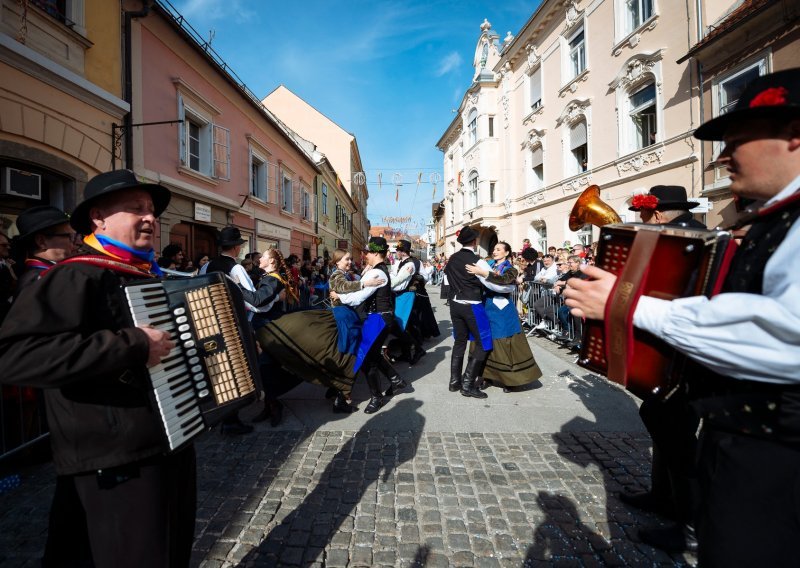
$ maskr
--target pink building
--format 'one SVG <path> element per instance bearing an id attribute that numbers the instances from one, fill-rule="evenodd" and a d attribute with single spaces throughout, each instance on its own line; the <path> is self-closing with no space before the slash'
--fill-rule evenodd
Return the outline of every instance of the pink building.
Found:
<path id="1" fill-rule="evenodd" d="M 315 177 L 319 172 L 312 157 L 294 140 L 287 129 L 266 110 L 235 74 L 186 22 L 160 4 L 155 4 L 148 15 L 133 22 L 131 67 L 133 72 L 132 123 L 145 125 L 133 129 L 133 163 L 129 164 L 141 177 L 167 186 L 173 193 L 172 201 L 161 219 L 161 247 L 169 243 L 180 243 L 190 255 L 216 254 L 215 230 L 227 225 L 237 225 L 249 243 L 244 251 L 277 247 L 287 256 L 292 253 L 307 257 L 316 254 L 315 219 L 313 201 Z M 174 120 L 170 124 L 149 124 Z"/>

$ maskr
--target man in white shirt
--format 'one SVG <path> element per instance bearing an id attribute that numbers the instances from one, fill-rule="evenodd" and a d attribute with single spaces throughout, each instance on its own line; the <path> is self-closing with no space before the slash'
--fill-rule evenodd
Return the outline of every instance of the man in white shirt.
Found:
<path id="1" fill-rule="evenodd" d="M 695 378 L 709 390 L 708 396 L 694 402 L 703 419 L 698 466 L 701 482 L 697 529 L 700 565 L 709 566 L 771 566 L 794 562 L 800 531 L 800 379 L 800 286 L 796 276 L 800 266 L 800 192 L 800 69 L 792 69 L 756 78 L 743 93 L 733 110 L 700 126 L 694 135 L 701 140 L 724 140 L 725 146 L 717 161 L 728 169 L 733 194 L 759 203 L 742 223 L 751 225 L 725 276 L 722 292 L 713 298 L 691 297 L 670 301 L 642 295 L 635 308 L 633 325 L 654 334 L 704 367 Z M 594 281 L 571 280 L 564 294 L 575 315 L 602 320 L 616 276 L 588 265 L 583 272 Z"/>
<path id="2" fill-rule="evenodd" d="M 538 272 L 534 278 L 534 282 L 541 284 L 547 284 L 552 285 L 558 278 L 557 266 L 552 255 L 546 254 L 543 258 L 543 268 Z"/>

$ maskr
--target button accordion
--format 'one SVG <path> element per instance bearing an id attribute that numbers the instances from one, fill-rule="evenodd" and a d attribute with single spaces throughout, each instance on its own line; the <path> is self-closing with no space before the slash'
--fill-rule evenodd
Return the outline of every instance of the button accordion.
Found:
<path id="1" fill-rule="evenodd" d="M 245 312 L 241 291 L 221 273 L 216 272 L 187 279 L 133 281 L 122 287 L 134 326 L 146 325 L 167 332 L 176 345 L 158 365 L 148 368 L 154 403 L 159 412 L 169 451 L 176 450 L 235 410 L 250 403 L 256 396 L 257 353 Z"/>
<path id="2" fill-rule="evenodd" d="M 730 233 L 722 231 L 688 229 L 664 225 L 631 224 L 602 226 L 596 260 L 597 266 L 618 276 L 616 284 L 609 297 L 604 321 L 590 320 L 585 321 L 578 364 L 590 370 L 601 373 L 640 397 L 665 396 L 679 384 L 680 372 L 685 359 L 663 341 L 649 333 L 633 326 L 633 314 L 639 297 L 643 295 L 670 300 L 682 297 L 701 295 L 710 297 L 718 293 L 736 247 Z"/>

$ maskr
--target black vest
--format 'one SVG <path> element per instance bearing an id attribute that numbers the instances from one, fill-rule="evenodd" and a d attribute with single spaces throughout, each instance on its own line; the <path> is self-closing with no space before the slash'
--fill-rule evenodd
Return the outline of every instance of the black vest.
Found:
<path id="1" fill-rule="evenodd" d="M 763 294 L 763 272 L 766 264 L 800 215 L 800 199 L 797 198 L 769 214 L 757 217 L 739 247 L 733 259 L 722 288 L 722 292 L 738 292 L 758 294 Z"/>
<path id="2" fill-rule="evenodd" d="M 375 293 L 370 296 L 366 301 L 356 308 L 363 322 L 369 314 L 377 313 L 382 316 L 387 325 L 391 325 L 394 319 L 394 307 L 393 296 L 390 284 L 390 279 L 386 265 L 382 262 L 373 267 L 384 273 L 387 279 L 387 284 L 377 288 Z"/>
<path id="3" fill-rule="evenodd" d="M 447 277 L 450 290 L 450 295 L 449 299 L 454 299 L 480 302 L 482 299 L 483 287 L 479 279 L 466 271 L 466 265 L 476 263 L 481 259 L 471 249 L 463 248 L 455 253 L 449 259 L 445 271 Z"/>
<path id="4" fill-rule="evenodd" d="M 206 271 L 207 273 L 214 272 L 222 272 L 225 274 L 229 274 L 233 268 L 237 263 L 234 258 L 222 255 L 211 260 Z"/>
<path id="5" fill-rule="evenodd" d="M 419 259 L 409 256 L 398 264 L 398 273 L 406 263 L 412 263 L 414 267 L 415 272 L 407 282 L 406 286 L 402 291 L 398 291 L 398 293 L 409 291 L 418 292 L 424 290 L 425 280 L 421 273 L 421 263 Z"/>

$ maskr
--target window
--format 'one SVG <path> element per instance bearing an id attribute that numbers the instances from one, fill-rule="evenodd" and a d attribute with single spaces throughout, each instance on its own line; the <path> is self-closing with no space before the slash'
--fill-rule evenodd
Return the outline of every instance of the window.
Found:
<path id="1" fill-rule="evenodd" d="M 540 189 L 543 185 L 544 178 L 543 161 L 543 149 L 541 145 L 531 150 L 531 164 L 533 176 L 533 190 Z"/>
<path id="2" fill-rule="evenodd" d="M 281 201 L 283 210 L 290 213 L 293 212 L 293 183 L 291 177 L 285 172 L 282 173 Z"/>
<path id="3" fill-rule="evenodd" d="M 267 170 L 268 168 L 266 160 L 251 151 L 250 158 L 251 163 L 250 174 L 251 194 L 261 200 L 268 201 L 268 179 Z"/>
<path id="4" fill-rule="evenodd" d="M 494 117 L 490 116 L 488 119 L 488 136 L 493 138 L 494 134 Z"/>
<path id="5" fill-rule="evenodd" d="M 766 73 L 766 60 L 763 60 L 751 65 L 720 81 L 717 86 L 717 116 L 727 113 L 733 108 L 744 90 L 754 79 Z"/>
<path id="6" fill-rule="evenodd" d="M 634 93 L 630 95 L 630 108 L 629 115 L 633 132 L 633 149 L 642 149 L 655 143 L 657 126 L 656 115 L 656 91 L 654 83 L 649 83 Z"/>
<path id="7" fill-rule="evenodd" d="M 340 204 L 338 198 L 335 198 L 335 219 L 337 226 L 341 224 L 341 215 L 342 213 Z"/>
<path id="8" fill-rule="evenodd" d="M 304 189 L 303 188 L 301 196 L 301 210 L 302 218 L 309 221 L 311 217 L 310 198 L 309 192 Z"/>
<path id="9" fill-rule="evenodd" d="M 652 17 L 653 13 L 653 0 L 623 0 L 626 12 L 626 32 L 631 33 Z"/>
<path id="10" fill-rule="evenodd" d="M 472 172 L 469 179 L 468 184 L 467 206 L 465 210 L 475 209 L 478 205 L 478 176 L 477 172 Z"/>
<path id="11" fill-rule="evenodd" d="M 535 110 L 541 107 L 542 103 L 541 67 L 538 67 L 530 76 L 530 104 L 531 110 Z"/>
<path id="12" fill-rule="evenodd" d="M 572 35 L 568 41 L 569 49 L 569 67 L 571 74 L 570 79 L 574 78 L 581 74 L 586 68 L 586 55 L 584 30 L 582 26 L 576 33 Z"/>
<path id="13" fill-rule="evenodd" d="M 496 183 L 494 182 L 490 182 L 489 197 L 489 202 L 491 203 L 495 203 L 496 199 Z"/>
<path id="14" fill-rule="evenodd" d="M 322 213 L 323 215 L 327 215 L 327 207 L 328 189 L 326 184 L 322 182 Z"/>
<path id="15" fill-rule="evenodd" d="M 572 158 L 571 170 L 574 175 L 588 170 L 588 161 L 587 126 L 585 121 L 581 121 L 571 127 L 569 139 Z"/>
<path id="16" fill-rule="evenodd" d="M 179 152 L 181 165 L 201 174 L 219 179 L 230 180 L 230 131 L 226 128 L 213 123 L 210 116 L 199 111 L 184 102 L 182 95 L 178 95 L 178 102 L 179 118 L 182 122 L 179 134 Z"/>
<path id="17" fill-rule="evenodd" d="M 470 112 L 468 116 L 468 125 L 469 145 L 471 146 L 477 142 L 477 110 L 473 108 Z"/>

